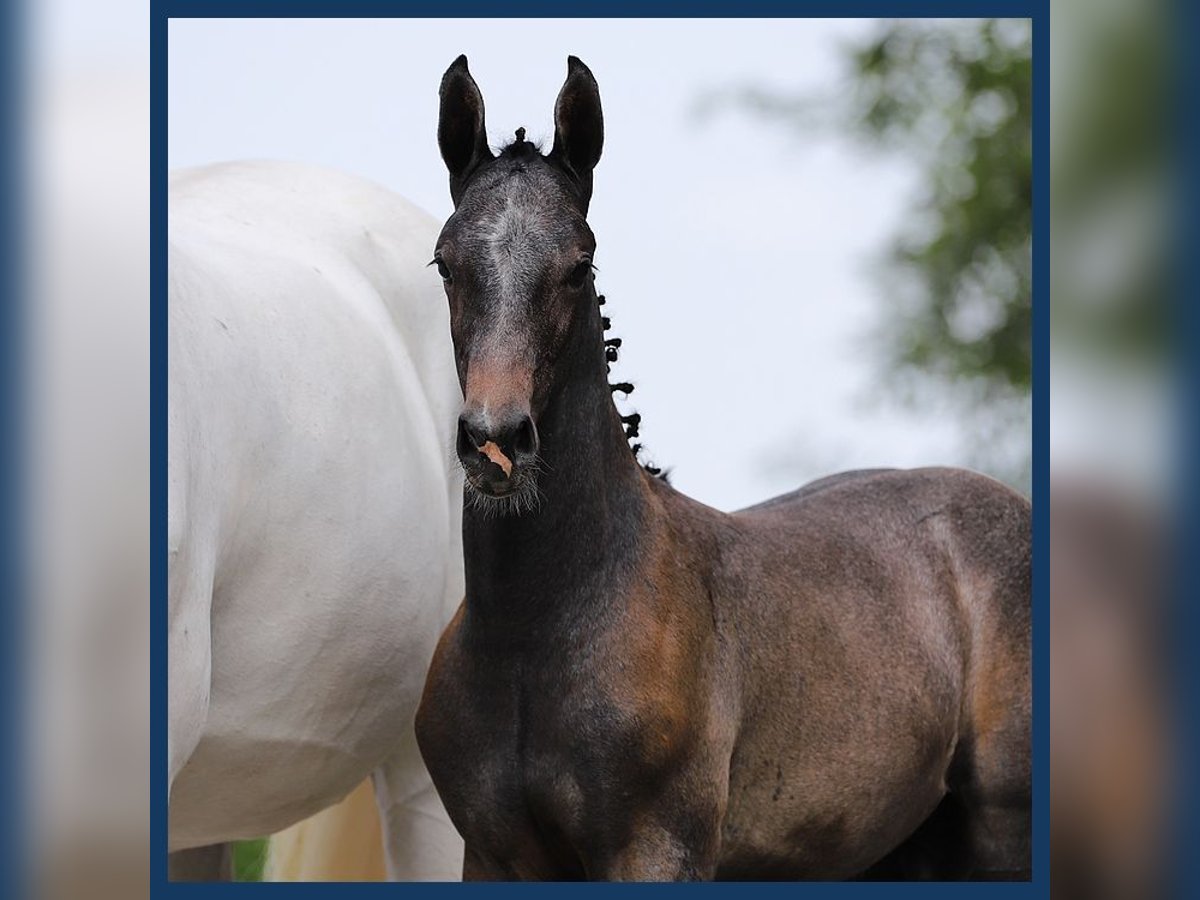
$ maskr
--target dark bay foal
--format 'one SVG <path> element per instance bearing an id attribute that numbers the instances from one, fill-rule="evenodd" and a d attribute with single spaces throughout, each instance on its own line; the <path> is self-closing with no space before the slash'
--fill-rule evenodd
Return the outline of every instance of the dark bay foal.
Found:
<path id="1" fill-rule="evenodd" d="M 631 452 L 607 382 L 604 338 L 591 267 L 595 241 L 585 219 L 604 134 L 599 96 L 591 71 L 574 57 L 556 104 L 554 148 L 545 156 L 522 136 L 495 156 L 487 145 L 482 97 L 461 56 L 443 77 L 438 135 L 456 209 L 440 235 L 435 258 L 446 284 L 457 363 L 465 397 L 456 446 L 469 481 L 464 531 L 467 595 L 434 656 L 416 725 L 421 751 L 453 821 L 466 840 L 465 879 L 657 879 L 907 877 L 1028 877 L 1030 862 L 1030 504 L 987 477 L 951 469 L 845 472 L 737 514 L 724 514 L 693 501 L 642 470 Z"/>

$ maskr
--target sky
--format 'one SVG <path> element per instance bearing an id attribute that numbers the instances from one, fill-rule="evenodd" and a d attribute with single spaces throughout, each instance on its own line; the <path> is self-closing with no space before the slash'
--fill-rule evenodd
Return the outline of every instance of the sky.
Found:
<path id="1" fill-rule="evenodd" d="M 966 456 L 958 423 L 906 408 L 882 388 L 885 373 L 868 337 L 886 314 L 884 288 L 874 268 L 918 185 L 915 171 L 902 159 L 864 151 L 828 132 L 801 137 L 735 112 L 704 118 L 696 106 L 714 91 L 744 84 L 831 93 L 844 89 L 844 44 L 868 33 L 874 23 L 848 20 L 172 20 L 168 38 L 169 165 L 172 169 L 232 159 L 287 159 L 327 165 L 374 179 L 444 220 L 453 209 L 436 143 L 437 89 L 443 70 L 464 52 L 484 98 L 492 145 L 507 141 L 520 125 L 534 141 L 552 142 L 552 107 L 572 53 L 586 61 L 600 84 L 606 135 L 589 220 L 597 239 L 597 284 L 624 347 L 612 379 L 633 381 L 638 388 L 622 410 L 642 413 L 641 438 L 654 462 L 669 469 L 675 487 L 719 509 L 738 509 L 837 470 L 880 465 L 962 464 Z"/>

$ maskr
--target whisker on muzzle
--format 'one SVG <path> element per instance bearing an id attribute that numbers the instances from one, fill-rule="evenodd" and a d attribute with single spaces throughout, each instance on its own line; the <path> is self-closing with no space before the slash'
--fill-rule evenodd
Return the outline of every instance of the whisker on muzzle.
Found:
<path id="1" fill-rule="evenodd" d="M 465 501 L 468 508 L 479 511 L 487 518 L 514 516 L 540 511 L 544 497 L 533 478 L 522 476 L 512 492 L 502 496 L 491 495 L 481 490 L 468 474 L 466 481 Z"/>

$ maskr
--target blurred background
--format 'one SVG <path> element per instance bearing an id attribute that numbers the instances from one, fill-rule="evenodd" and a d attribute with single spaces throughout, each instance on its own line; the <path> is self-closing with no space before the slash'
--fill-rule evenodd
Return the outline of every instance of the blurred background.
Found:
<path id="1" fill-rule="evenodd" d="M 592 211 L 600 286 L 624 346 L 614 377 L 632 381 L 649 453 L 682 490 L 723 509 L 738 508 L 834 470 L 869 465 L 967 464 L 1030 491 L 1031 31 L 1024 21 L 183 21 L 169 29 L 169 165 L 174 168 L 243 157 L 303 159 L 370 176 L 443 218 L 451 208 L 434 138 L 437 81 L 451 58 L 465 51 L 484 94 L 493 142 L 524 125 L 532 139 L 549 139 L 551 110 L 569 51 L 588 61 L 600 83 L 608 127 Z M 137 896 L 146 892 L 148 773 L 148 75 L 147 4 L 52 0 L 24 6 L 21 114 L 25 278 L 25 548 L 23 792 L 29 890 L 38 896 Z M 1172 310 L 1177 159 L 1170 129 L 1177 11 L 1156 0 L 1055 0 L 1051 28 L 1051 466 L 1051 586 L 1052 870 L 1056 895 L 1141 897 L 1167 891 L 1178 752 L 1170 664 L 1169 547 L 1179 476 L 1172 435 L 1183 404 L 1170 379 L 1180 332 Z M 242 877 L 256 877 L 255 846 L 244 847 Z M 722 444 L 694 440 L 697 430 L 716 428 Z"/>
<path id="2" fill-rule="evenodd" d="M 18 487 L 23 515 L 22 574 L 28 601 L 19 607 L 22 723 L 7 730 L 23 763 L 5 800 L 10 803 L 14 858 L 3 874 L 15 883 L 8 896 L 135 898 L 147 891 L 149 780 L 149 155 L 148 8 L 144 2 L 55 1 L 7 4 L 19 27 L 8 35 L 20 64 L 15 128 L 5 130 L 17 163 L 19 227 L 3 233 L 15 240 L 21 267 L 5 273 L 22 286 L 22 428 L 5 428 L 24 460 Z"/>
<path id="3" fill-rule="evenodd" d="M 1196 758 L 1195 742 L 1183 741 L 1191 716 L 1185 715 L 1181 649 L 1196 635 L 1192 586 L 1178 580 L 1188 550 L 1175 526 L 1194 520 L 1186 499 L 1196 486 L 1186 464 L 1195 457 L 1195 397 L 1181 387 L 1195 347 L 1194 285 L 1180 282 L 1191 210 L 1179 203 L 1194 178 L 1182 165 L 1197 152 L 1179 146 L 1196 116 L 1194 79 L 1184 80 L 1186 17 L 1196 24 L 1191 5 L 1121 0 L 1065 0 L 1053 3 L 1050 36 L 1051 300 L 1050 692 L 1051 702 L 1051 856 L 1054 893 L 1078 897 L 1150 897 L 1186 892 L 1195 837 L 1195 779 L 1187 774 L 1186 760 Z"/>

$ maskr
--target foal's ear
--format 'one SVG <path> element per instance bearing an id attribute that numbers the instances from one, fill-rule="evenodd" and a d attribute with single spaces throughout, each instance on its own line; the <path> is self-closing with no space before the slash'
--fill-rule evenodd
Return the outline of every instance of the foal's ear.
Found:
<path id="1" fill-rule="evenodd" d="M 589 68 L 575 56 L 569 56 L 567 78 L 558 96 L 554 110 L 555 134 L 551 156 L 567 167 L 578 177 L 585 187 L 585 202 L 590 196 L 592 170 L 600 159 L 603 142 L 603 118 L 597 82 Z"/>
<path id="2" fill-rule="evenodd" d="M 457 206 L 467 178 L 478 165 L 493 158 L 487 143 L 483 98 L 469 70 L 466 55 L 460 55 L 446 71 L 441 82 L 438 133 L 439 148 L 450 175 L 450 190 L 453 201 Z"/>

